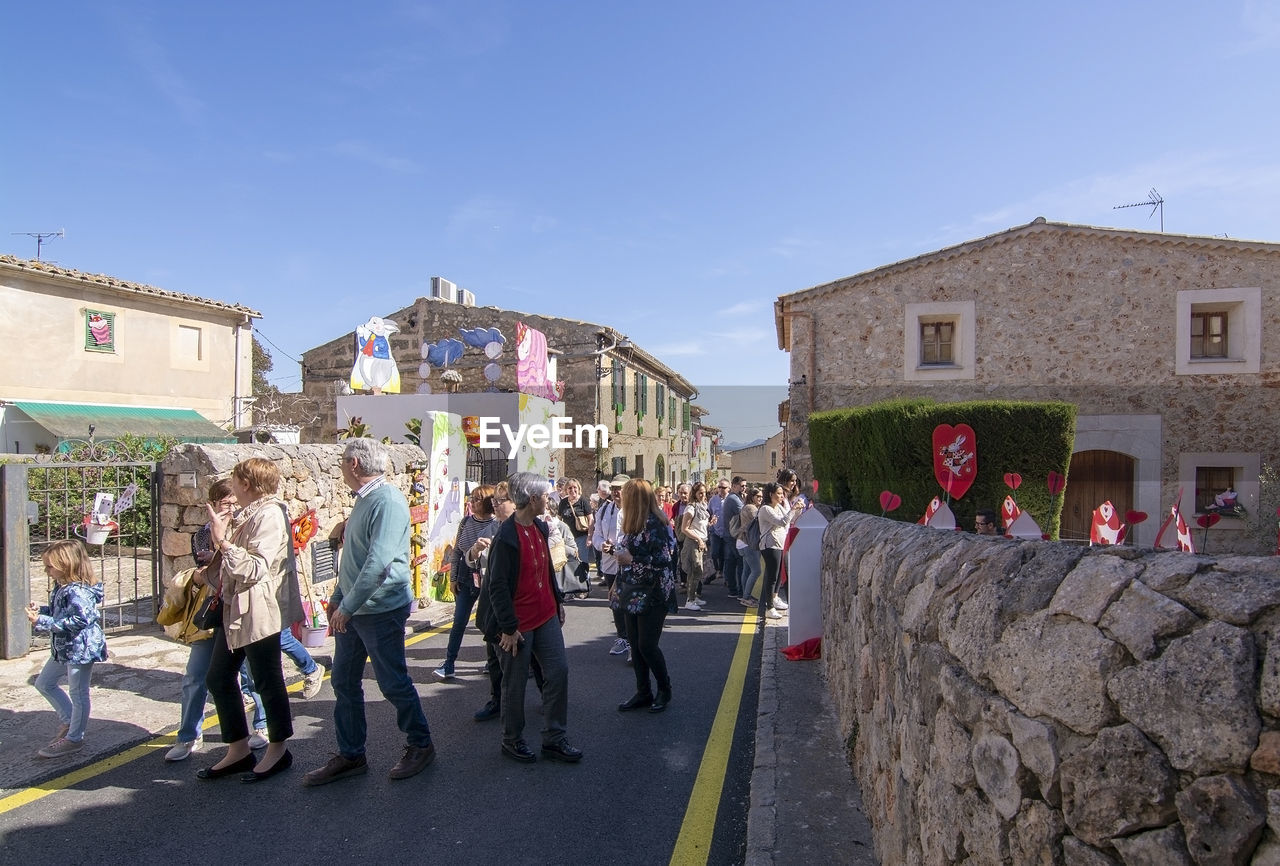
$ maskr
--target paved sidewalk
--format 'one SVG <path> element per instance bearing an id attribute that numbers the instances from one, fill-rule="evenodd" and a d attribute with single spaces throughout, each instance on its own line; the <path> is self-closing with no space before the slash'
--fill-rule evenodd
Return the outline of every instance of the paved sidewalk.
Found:
<path id="1" fill-rule="evenodd" d="M 785 622 L 764 629 L 754 769 L 752 775 L 746 866 L 810 866 L 816 864 L 878 865 L 873 846 L 870 824 L 863 810 L 859 788 L 846 761 L 837 718 L 823 677 L 821 661 L 790 661 L 779 652 L 788 643 Z"/>

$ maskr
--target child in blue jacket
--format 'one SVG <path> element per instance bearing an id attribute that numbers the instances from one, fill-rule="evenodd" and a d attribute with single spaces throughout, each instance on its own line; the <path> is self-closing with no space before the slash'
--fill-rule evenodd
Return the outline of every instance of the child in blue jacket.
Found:
<path id="1" fill-rule="evenodd" d="M 60 725 L 56 738 L 37 752 L 38 757 L 55 759 L 81 750 L 90 711 L 89 685 L 93 663 L 107 659 L 105 636 L 101 626 L 99 606 L 103 599 L 103 589 L 94 572 L 84 547 L 78 540 L 55 542 L 41 555 L 46 571 L 57 584 L 51 595 L 50 604 L 37 610 L 33 603 L 26 614 L 37 631 L 48 631 L 51 635 L 51 657 L 35 681 L 35 686 L 57 712 Z M 64 673 L 69 681 L 70 698 L 58 684 Z"/>

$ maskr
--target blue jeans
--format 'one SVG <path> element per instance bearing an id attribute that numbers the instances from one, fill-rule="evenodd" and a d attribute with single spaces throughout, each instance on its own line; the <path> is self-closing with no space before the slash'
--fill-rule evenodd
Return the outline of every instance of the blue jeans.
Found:
<path id="1" fill-rule="evenodd" d="M 523 640 L 514 654 L 495 648 L 502 671 L 501 715 L 503 726 L 503 742 L 509 745 L 522 740 L 525 723 L 525 696 L 531 658 L 536 656 L 544 677 L 542 692 L 543 716 L 542 745 L 558 745 L 565 740 L 568 701 L 567 690 L 568 678 L 567 657 L 558 616 L 553 615 L 547 622 L 535 629 L 521 633 Z"/>
<path id="2" fill-rule="evenodd" d="M 478 592 L 468 571 L 457 583 L 457 590 L 455 597 L 454 617 L 448 640 L 444 666 L 452 673 L 474 607 L 478 599 Z"/>
<path id="3" fill-rule="evenodd" d="M 318 666 L 307 650 L 294 634 L 290 628 L 284 628 L 281 633 L 281 652 L 290 658 L 304 676 L 308 676 L 315 672 Z"/>
<path id="4" fill-rule="evenodd" d="M 79 664 L 56 661 L 51 657 L 35 680 L 35 687 L 56 711 L 60 723 L 70 725 L 65 738 L 75 742 L 83 741 L 90 711 L 90 698 L 89 685 L 94 662 Z M 58 685 L 63 674 L 67 676 L 70 696 Z"/>
<path id="5" fill-rule="evenodd" d="M 742 563 L 741 593 L 744 598 L 751 595 L 757 581 L 762 573 L 762 562 L 760 550 L 749 547 L 740 552 Z"/>
<path id="6" fill-rule="evenodd" d="M 342 756 L 353 759 L 364 754 L 367 730 L 362 682 L 366 661 L 372 661 L 375 677 L 383 696 L 396 708 L 398 728 L 405 733 L 409 745 L 423 747 L 431 745 L 431 734 L 418 693 L 407 671 L 404 630 L 410 609 L 408 603 L 394 611 L 351 616 L 345 632 L 335 632 L 335 649 L 331 678 L 336 700 L 334 710 L 337 745 Z"/>
<path id="7" fill-rule="evenodd" d="M 723 569 L 727 590 L 730 595 L 741 595 L 740 580 L 742 561 L 736 546 L 736 539 L 726 538 L 724 542 Z"/>
<path id="8" fill-rule="evenodd" d="M 715 526 L 709 529 L 708 545 L 713 567 L 717 573 L 722 573 L 724 557 L 724 540 L 717 532 Z"/>
<path id="9" fill-rule="evenodd" d="M 210 638 L 192 642 L 186 668 L 181 685 L 182 693 L 180 725 L 176 736 L 177 742 L 192 742 L 201 736 L 207 692 L 206 679 L 213 651 L 214 641 Z M 252 699 L 254 703 L 253 727 L 256 732 L 266 728 L 265 712 L 260 695 L 256 692 L 252 677 L 245 662 L 240 670 L 241 692 Z"/>

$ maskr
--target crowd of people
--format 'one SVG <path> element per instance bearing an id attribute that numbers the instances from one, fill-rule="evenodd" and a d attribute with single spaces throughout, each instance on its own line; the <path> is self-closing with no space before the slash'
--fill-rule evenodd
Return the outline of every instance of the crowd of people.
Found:
<path id="1" fill-rule="evenodd" d="M 533 678 L 542 702 L 541 758 L 576 764 L 584 754 L 567 739 L 569 666 L 563 634 L 566 597 L 589 595 L 593 563 L 597 584 L 607 592 L 615 636 L 609 652 L 631 663 L 635 692 L 617 705 L 620 711 L 664 712 L 673 700 L 672 679 L 660 643 L 666 619 L 682 610 L 693 616 L 704 608 L 706 586 L 722 579 L 729 597 L 756 609 L 760 624 L 785 615 L 783 554 L 792 522 L 807 506 L 794 473 L 785 469 L 763 489 L 747 485 L 742 477 L 664 487 L 624 475 L 601 481 L 589 498 L 576 478 L 554 484 L 534 473 L 517 472 L 503 483 L 472 488 L 450 555 L 449 580 L 456 604 L 444 658 L 434 675 L 450 680 L 472 616 L 485 641 L 490 697 L 474 719 L 501 719 L 501 754 L 526 764 L 539 758 L 525 739 L 525 691 Z M 194 567 L 175 576 L 158 618 L 192 649 L 182 684 L 181 719 L 167 762 L 183 761 L 202 748 L 205 694 L 213 698 L 225 751 L 195 774 L 202 781 L 238 776 L 243 783 L 262 782 L 291 768 L 292 715 L 281 662 L 288 654 L 303 676 L 303 699 L 318 693 L 325 671 L 292 635 L 291 626 L 303 617 L 294 542 L 276 463 L 251 457 L 210 486 L 205 507 L 209 522 L 192 540 Z M 367 772 L 364 674 L 369 664 L 383 697 L 393 705 L 406 744 L 389 777 L 402 780 L 420 773 L 436 757 L 430 728 L 406 661 L 405 626 L 413 603 L 409 564 L 410 511 L 404 494 L 390 481 L 387 448 L 371 439 L 348 440 L 341 458 L 341 476 L 355 498 L 349 516 L 331 533 L 342 549 L 335 586 L 326 606 L 335 644 L 331 674 L 336 752 L 327 763 L 304 774 L 303 785 L 322 785 Z M 58 734 L 38 755 L 57 758 L 81 749 L 89 719 L 89 682 L 93 664 L 107 657 L 98 607 L 103 597 L 83 545 L 75 540 L 50 545 L 43 560 L 55 587 L 48 607 L 27 611 L 33 626 L 53 634 L 51 658 L 35 684 L 58 713 Z M 252 729 L 246 718 L 246 696 L 254 710 Z M 70 684 L 70 697 L 57 684 L 64 675 Z"/>

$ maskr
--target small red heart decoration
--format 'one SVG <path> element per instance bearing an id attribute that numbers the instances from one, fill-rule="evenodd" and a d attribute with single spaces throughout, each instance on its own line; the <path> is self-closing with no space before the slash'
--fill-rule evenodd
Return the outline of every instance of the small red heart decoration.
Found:
<path id="1" fill-rule="evenodd" d="M 1132 526 L 1138 524 L 1147 520 L 1149 515 L 1146 512 L 1134 510 L 1130 510 L 1126 512 L 1125 518 L 1127 523 Z"/>
<path id="2" fill-rule="evenodd" d="M 1220 515 L 1216 514 L 1206 514 L 1197 518 L 1198 525 L 1206 529 L 1212 527 L 1220 521 Z"/>
<path id="3" fill-rule="evenodd" d="M 880 494 L 879 500 L 883 511 L 887 512 L 897 509 L 901 504 L 901 497 L 887 489 Z"/>
<path id="4" fill-rule="evenodd" d="M 819 481 L 815 478 L 811 483 L 813 493 L 816 499 L 819 488 Z"/>
<path id="5" fill-rule="evenodd" d="M 1005 473 L 1003 477 L 1005 485 L 1016 491 L 1022 482 L 1021 474 L 1015 473 Z"/>
<path id="6" fill-rule="evenodd" d="M 1064 489 L 1066 482 L 1066 476 L 1051 470 L 1048 475 L 1047 480 L 1048 489 L 1051 495 L 1056 495 Z"/>

